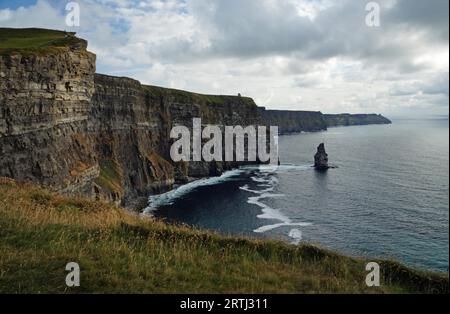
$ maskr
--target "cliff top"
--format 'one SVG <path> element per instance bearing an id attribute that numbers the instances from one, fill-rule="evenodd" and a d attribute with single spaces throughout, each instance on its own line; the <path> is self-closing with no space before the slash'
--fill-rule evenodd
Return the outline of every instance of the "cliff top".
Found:
<path id="1" fill-rule="evenodd" d="M 169 92 L 173 95 L 180 98 L 194 99 L 198 102 L 207 104 L 218 105 L 222 105 L 228 102 L 237 102 L 238 105 L 256 106 L 256 104 L 253 99 L 249 97 L 228 95 L 217 95 L 201 94 L 193 92 L 188 91 L 162 87 L 156 86 L 144 85 L 144 88 L 156 94 L 160 94 L 162 93 Z"/>
<path id="2" fill-rule="evenodd" d="M 66 48 L 73 50 L 85 50 L 87 47 L 87 41 L 76 37 L 76 33 L 63 31 L 34 28 L 26 28 L 22 29 L 12 28 L 0 28 L 0 54 L 23 53 L 35 53 L 37 54 L 51 52 L 57 49 Z"/>

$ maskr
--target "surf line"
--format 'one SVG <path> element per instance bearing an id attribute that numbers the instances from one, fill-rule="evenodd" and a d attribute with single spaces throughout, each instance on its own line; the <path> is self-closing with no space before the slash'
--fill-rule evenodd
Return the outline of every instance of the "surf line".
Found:
<path id="1" fill-rule="evenodd" d="M 239 188 L 250 193 L 256 194 L 256 196 L 249 197 L 247 203 L 255 205 L 261 208 L 262 214 L 256 216 L 261 219 L 274 220 L 280 221 L 280 223 L 272 224 L 263 226 L 254 230 L 255 233 L 262 233 L 282 227 L 293 227 L 295 226 L 300 227 L 311 226 L 311 223 L 299 222 L 294 222 L 280 211 L 269 206 L 262 202 L 263 199 L 284 197 L 284 194 L 275 194 L 273 192 L 278 182 L 277 178 L 273 175 L 275 171 L 266 171 L 260 172 L 255 176 L 250 177 L 258 186 L 264 188 L 260 190 L 251 190 L 247 184 Z M 302 240 L 302 232 L 298 229 L 291 229 L 288 236 L 293 239 L 292 243 L 297 244 Z"/>
<path id="2" fill-rule="evenodd" d="M 174 189 L 162 194 L 153 195 L 149 196 L 147 208 L 144 209 L 142 214 L 145 216 L 153 216 L 153 213 L 160 207 L 164 206 L 173 205 L 176 200 L 190 193 L 199 187 L 215 185 L 220 183 L 225 182 L 242 173 L 242 170 L 234 169 L 224 173 L 220 176 L 216 177 L 212 177 L 195 180 L 185 184 L 181 185 Z"/>

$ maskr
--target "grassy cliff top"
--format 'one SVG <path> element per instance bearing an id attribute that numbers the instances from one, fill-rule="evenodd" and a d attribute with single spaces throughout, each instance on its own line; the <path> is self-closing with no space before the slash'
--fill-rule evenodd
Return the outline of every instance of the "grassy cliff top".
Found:
<path id="1" fill-rule="evenodd" d="M 0 53 L 12 53 L 16 52 L 21 53 L 45 53 L 60 48 L 64 48 L 85 49 L 88 43 L 84 40 L 76 37 L 74 33 L 62 31 L 44 29 L 34 28 L 17 29 L 13 28 L 0 28 Z"/>
<path id="2" fill-rule="evenodd" d="M 226 237 L 210 232 L 182 226 L 169 225 L 159 221 L 140 218 L 110 204 L 60 196 L 30 185 L 18 183 L 10 179 L 0 178 L 0 293 L 222 293 L 403 293 L 422 292 L 448 293 L 449 284 L 447 275 L 420 272 L 390 261 L 380 261 L 382 279 L 380 288 L 368 288 L 365 283 L 367 260 L 351 258 L 308 245 L 295 246 L 276 241 L 256 240 L 237 237 Z M 69 289 L 65 284 L 65 265 L 70 262 L 78 262 L 81 269 L 81 287 Z"/>
<path id="3" fill-rule="evenodd" d="M 235 95 L 213 95 L 201 94 L 188 91 L 148 85 L 143 85 L 145 89 L 155 94 L 160 94 L 169 93 L 175 97 L 182 99 L 191 99 L 198 102 L 206 104 L 213 104 L 222 105 L 229 101 L 240 105 L 255 106 L 257 105 L 252 98 L 248 97 L 241 96 Z"/>

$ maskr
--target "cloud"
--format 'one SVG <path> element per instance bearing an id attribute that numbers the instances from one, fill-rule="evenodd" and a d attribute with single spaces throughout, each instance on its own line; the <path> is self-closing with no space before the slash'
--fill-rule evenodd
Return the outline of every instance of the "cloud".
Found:
<path id="1" fill-rule="evenodd" d="M 0 11 L 0 26 L 15 27 L 17 28 L 22 27 L 29 27 L 52 28 L 56 28 L 60 29 L 65 27 L 65 23 L 63 18 L 62 20 L 59 10 L 53 6 L 47 1 L 42 0 L 38 0 L 36 3 L 30 6 L 26 7 L 21 6 L 14 10 L 7 8 Z"/>
<path id="2" fill-rule="evenodd" d="M 415 31 L 421 31 L 426 30 L 428 34 L 428 39 L 436 39 L 444 44 L 448 43 L 449 29 L 449 22 L 448 18 L 449 6 L 449 1 L 435 0 L 421 1 L 423 0 L 398 0 L 397 3 L 389 13 L 388 18 L 391 23 L 403 25 Z"/>
<path id="3" fill-rule="evenodd" d="M 369 28 L 365 23 L 367 1 L 342 0 L 338 1 L 322 0 L 126 0 L 79 0 L 82 10 L 81 27 L 76 29 L 79 35 L 89 40 L 89 49 L 98 54 L 98 72 L 130 76 L 147 83 L 186 89 L 206 93 L 235 94 L 240 93 L 254 97 L 259 104 L 272 108 L 321 110 L 325 112 L 360 111 L 387 113 L 435 104 L 438 111 L 448 106 L 448 0 L 377 0 L 381 7 L 381 28 Z M 0 10 L 0 26 L 25 27 L 33 26 L 64 29 L 64 5 L 61 1 L 39 0 L 34 4 Z"/>
<path id="4" fill-rule="evenodd" d="M 395 85 L 390 91 L 390 96 L 402 96 L 425 95 L 436 95 L 449 97 L 449 72 L 444 72 L 436 75 L 430 78 L 426 81 L 415 81 L 403 82 Z"/>

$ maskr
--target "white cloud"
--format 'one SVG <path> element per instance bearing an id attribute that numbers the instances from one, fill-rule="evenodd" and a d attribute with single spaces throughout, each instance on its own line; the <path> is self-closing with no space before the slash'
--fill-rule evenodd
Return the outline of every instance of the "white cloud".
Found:
<path id="1" fill-rule="evenodd" d="M 207 93 L 232 94 L 241 93 L 252 97 L 261 105 L 272 108 L 321 110 L 325 112 L 376 112 L 387 113 L 426 107 L 433 111 L 448 112 L 448 87 L 446 93 L 443 84 L 448 84 L 448 9 L 448 0 L 430 0 L 425 8 L 422 0 L 378 0 L 382 7 L 381 28 L 376 29 L 365 27 L 365 2 L 346 0 L 339 1 L 321 0 L 136 0 L 79 0 L 82 9 L 81 28 L 76 30 L 80 36 L 89 40 L 91 50 L 98 54 L 98 71 L 115 75 L 127 75 L 147 83 Z M 64 28 L 64 9 L 60 1 L 39 0 L 36 5 L 10 10 L 0 10 L 0 26 Z"/>

